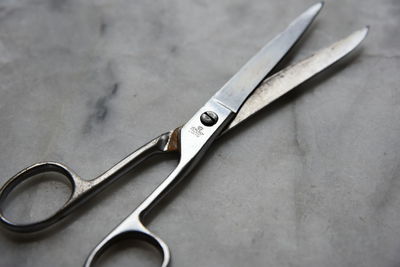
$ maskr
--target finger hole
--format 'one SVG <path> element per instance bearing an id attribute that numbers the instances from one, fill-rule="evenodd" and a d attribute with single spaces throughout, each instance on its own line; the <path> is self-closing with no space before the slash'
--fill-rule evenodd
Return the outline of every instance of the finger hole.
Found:
<path id="1" fill-rule="evenodd" d="M 17 225 L 31 224 L 37 222 L 45 220 L 57 212 L 68 200 L 71 195 L 72 191 L 71 183 L 65 175 L 55 171 L 50 171 L 34 175 L 19 183 L 9 192 L 1 206 L 3 215 L 11 222 Z"/>
<path id="2" fill-rule="evenodd" d="M 95 266 L 107 267 L 116 266 L 155 266 L 159 267 L 162 263 L 162 254 L 160 258 L 160 246 L 153 238 L 139 233 L 133 233 L 120 238 L 115 239 L 101 254 L 95 262 Z"/>

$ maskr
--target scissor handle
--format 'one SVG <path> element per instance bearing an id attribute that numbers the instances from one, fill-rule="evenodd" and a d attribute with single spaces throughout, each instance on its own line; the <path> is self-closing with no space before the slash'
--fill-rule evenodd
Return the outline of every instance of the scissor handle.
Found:
<path id="1" fill-rule="evenodd" d="M 229 109 L 213 99 L 211 99 L 183 126 L 179 132 L 178 144 L 180 155 L 179 162 L 177 166 L 159 186 L 117 227 L 108 234 L 92 251 L 86 261 L 84 267 L 90 267 L 98 259 L 105 250 L 114 243 L 122 239 L 140 239 L 149 243 L 159 250 L 163 256 L 162 267 L 168 267 L 170 260 L 170 252 L 168 246 L 158 236 L 151 232 L 142 224 L 142 220 L 150 211 L 167 193 L 171 191 L 180 180 L 191 170 L 204 154 L 211 144 L 222 131 L 227 124 L 233 117 L 234 113 Z M 207 112 L 212 112 L 216 114 L 219 119 L 212 125 L 205 126 L 201 120 L 202 115 Z"/>
<path id="2" fill-rule="evenodd" d="M 170 255 L 170 251 L 166 243 L 156 235 L 146 228 L 141 221 L 141 215 L 138 211 L 131 214 L 119 225 L 111 232 L 91 251 L 84 264 L 84 267 L 91 267 L 101 256 L 108 248 L 122 240 L 131 239 L 143 241 L 151 245 L 157 249 L 160 253 L 162 257 L 162 262 L 161 267 L 166 267 L 169 265 L 171 256 Z"/>
<path id="3" fill-rule="evenodd" d="M 177 138 L 175 130 L 161 135 L 143 146 L 131 154 L 101 175 L 91 180 L 85 180 L 80 177 L 72 170 L 63 164 L 55 162 L 44 162 L 35 164 L 21 171 L 7 181 L 0 190 L 0 223 L 10 230 L 16 232 L 36 232 L 52 225 L 63 218 L 76 208 L 98 193 L 102 191 L 105 187 L 130 170 L 139 163 L 153 155 L 163 153 L 172 152 L 177 150 L 177 141 L 173 138 Z M 61 175 L 67 179 L 71 186 L 71 193 L 69 198 L 61 208 L 48 217 L 41 220 L 29 223 L 16 223 L 6 218 L 3 211 L 3 207 L 8 195 L 20 184 L 36 175 L 43 174 L 50 172 L 55 172 Z"/>
<path id="4" fill-rule="evenodd" d="M 167 267 L 170 262 L 170 251 L 166 243 L 155 234 L 153 233 L 144 226 L 142 222 L 143 217 L 174 187 L 180 179 L 184 177 L 194 164 L 193 158 L 188 160 L 182 158 L 182 153 L 181 158 L 177 166 L 170 174 L 126 219 L 125 219 L 100 242 L 90 253 L 85 262 L 84 267 L 91 267 L 95 262 L 110 246 L 122 240 L 129 239 L 140 240 L 148 243 L 156 248 L 160 253 L 162 257 L 162 262 L 161 267 Z"/>
<path id="5" fill-rule="evenodd" d="M 0 222 L 7 228 L 16 232 L 34 232 L 47 227 L 53 224 L 68 214 L 72 207 L 73 199 L 76 199 L 77 195 L 77 188 L 81 188 L 88 182 L 83 180 L 70 169 L 66 166 L 60 163 L 54 162 L 44 162 L 40 163 L 37 163 L 21 171 L 7 181 L 0 190 Z M 66 202 L 60 209 L 50 216 L 42 220 L 29 223 L 20 224 L 12 221 L 6 218 L 3 211 L 3 206 L 8 195 L 21 183 L 34 176 L 49 172 L 55 172 L 60 174 L 67 179 L 71 186 L 71 193 L 69 198 Z"/>

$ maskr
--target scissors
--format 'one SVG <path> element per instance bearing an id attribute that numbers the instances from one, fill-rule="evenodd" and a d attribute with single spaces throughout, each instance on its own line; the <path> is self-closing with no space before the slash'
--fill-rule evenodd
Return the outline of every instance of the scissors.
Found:
<path id="1" fill-rule="evenodd" d="M 188 174 L 215 140 L 234 127 L 278 98 L 340 59 L 357 47 L 366 36 L 368 31 L 368 27 L 364 27 L 345 38 L 317 52 L 308 58 L 267 77 L 278 63 L 303 34 L 317 15 L 324 3 L 317 3 L 310 7 L 296 19 L 281 33 L 266 45 L 252 58 L 218 91 L 201 107 L 187 123 L 155 138 L 122 160 L 114 166 L 96 178 L 89 180 L 82 179 L 71 169 L 61 163 L 53 162 L 44 162 L 35 164 L 19 172 L 3 185 L 0 191 L 0 221 L 3 226 L 12 231 L 25 233 L 39 231 L 59 221 L 80 205 L 104 189 L 118 178 L 146 159 L 156 154 L 171 153 L 178 153 L 180 157 L 177 166 L 167 177 L 128 217 L 105 237 L 90 253 L 84 264 L 85 267 L 91 266 L 107 248 L 116 242 L 126 238 L 139 239 L 149 243 L 158 249 L 163 257 L 162 266 L 167 267 L 170 262 L 170 251 L 166 243 L 144 225 L 143 219 L 151 210 L 184 176 Z M 55 172 L 60 174 L 68 180 L 72 188 L 70 197 L 62 207 L 52 215 L 42 220 L 27 224 L 18 224 L 6 218 L 3 211 L 4 202 L 11 191 L 20 183 L 36 175 L 50 172 Z"/>

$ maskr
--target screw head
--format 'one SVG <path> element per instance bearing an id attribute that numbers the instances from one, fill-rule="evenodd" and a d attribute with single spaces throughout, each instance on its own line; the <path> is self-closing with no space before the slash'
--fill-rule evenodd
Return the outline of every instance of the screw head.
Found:
<path id="1" fill-rule="evenodd" d="M 218 120 L 218 116 L 215 112 L 211 111 L 206 111 L 201 115 L 200 119 L 203 125 L 208 126 L 212 126 L 216 124 Z"/>

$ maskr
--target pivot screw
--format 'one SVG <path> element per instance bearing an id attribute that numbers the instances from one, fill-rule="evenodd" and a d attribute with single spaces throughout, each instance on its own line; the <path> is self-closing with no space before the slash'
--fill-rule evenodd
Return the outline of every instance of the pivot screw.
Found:
<path id="1" fill-rule="evenodd" d="M 203 124 L 203 125 L 208 126 L 212 126 L 216 124 L 218 120 L 218 116 L 215 112 L 211 111 L 206 111 L 201 115 L 200 119 Z"/>

